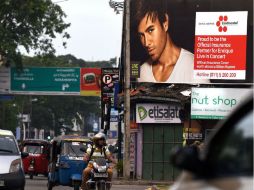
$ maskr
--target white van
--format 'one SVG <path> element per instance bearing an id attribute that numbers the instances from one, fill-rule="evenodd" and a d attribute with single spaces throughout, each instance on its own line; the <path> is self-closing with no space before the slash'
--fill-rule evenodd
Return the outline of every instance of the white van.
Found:
<path id="1" fill-rule="evenodd" d="M 21 154 L 24 157 L 28 155 L 22 154 L 20 153 L 17 142 L 12 132 L 7 130 L 1 130 L 0 128 L 0 189 L 5 188 L 3 189 L 24 190 L 25 184 L 25 177 L 23 169 Z"/>

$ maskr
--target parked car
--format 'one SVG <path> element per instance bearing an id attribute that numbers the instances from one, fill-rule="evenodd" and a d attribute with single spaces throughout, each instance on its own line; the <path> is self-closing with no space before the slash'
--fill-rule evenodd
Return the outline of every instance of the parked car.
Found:
<path id="1" fill-rule="evenodd" d="M 0 128 L 0 189 L 17 190 L 24 190 L 25 184 L 25 178 L 22 161 L 22 157 L 25 157 L 29 155 L 26 153 L 20 153 L 18 146 L 18 144 L 12 132 L 7 130 L 1 130 Z"/>
<path id="2" fill-rule="evenodd" d="M 248 99 L 226 119 L 218 126 L 216 131 L 205 144 L 204 148 L 200 150 L 197 146 L 186 147 L 176 150 L 172 157 L 172 161 L 174 165 L 183 170 L 182 174 L 170 189 L 171 190 L 228 190 L 253 190 L 253 94 Z"/>

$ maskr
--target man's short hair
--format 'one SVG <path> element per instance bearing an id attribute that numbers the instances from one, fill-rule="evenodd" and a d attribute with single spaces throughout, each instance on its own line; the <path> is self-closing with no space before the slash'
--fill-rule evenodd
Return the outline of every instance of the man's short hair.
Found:
<path id="1" fill-rule="evenodd" d="M 132 0 L 131 3 L 131 16 L 132 20 L 131 21 L 133 29 L 137 30 L 139 24 L 144 17 L 148 14 L 148 18 L 151 18 L 152 22 L 153 22 L 158 18 L 159 21 L 161 25 L 162 25 L 164 21 L 165 23 L 167 11 L 167 5 L 165 0 Z"/>

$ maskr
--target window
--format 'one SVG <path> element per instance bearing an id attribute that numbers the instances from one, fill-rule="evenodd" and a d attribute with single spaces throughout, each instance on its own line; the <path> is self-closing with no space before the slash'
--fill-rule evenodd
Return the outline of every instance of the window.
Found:
<path id="1" fill-rule="evenodd" d="M 63 155 L 74 156 L 79 157 L 83 157 L 84 154 L 85 153 L 80 150 L 81 147 L 86 147 L 87 145 L 86 143 L 80 142 L 76 142 L 72 141 L 74 142 L 64 142 L 62 148 L 61 154 Z"/>
<path id="2" fill-rule="evenodd" d="M 17 148 L 16 142 L 15 142 L 14 138 L 10 137 L 11 136 L 6 136 L 0 135 L 0 155 L 8 155 L 12 154 L 11 155 L 15 154 L 15 155 L 19 154 L 19 152 Z"/>
<path id="3" fill-rule="evenodd" d="M 43 152 L 43 146 L 39 145 L 25 145 L 24 150 L 24 152 L 27 152 L 33 154 L 42 154 Z"/>
<path id="4" fill-rule="evenodd" d="M 213 171 L 216 176 L 221 175 L 253 175 L 253 109 L 235 124 L 232 124 L 232 130 L 230 130 L 228 134 L 225 134 L 225 139 L 221 138 L 221 140 L 216 143 L 214 150 L 211 155 L 210 161 L 213 169 Z"/>

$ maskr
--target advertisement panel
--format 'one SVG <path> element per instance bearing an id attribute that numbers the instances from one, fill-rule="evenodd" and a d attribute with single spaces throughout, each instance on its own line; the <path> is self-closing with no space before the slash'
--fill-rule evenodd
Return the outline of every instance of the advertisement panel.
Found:
<path id="1" fill-rule="evenodd" d="M 101 96 L 101 69 L 99 68 L 81 68 L 80 71 L 80 80 L 81 78 L 80 85 L 80 95 L 83 96 Z"/>
<path id="2" fill-rule="evenodd" d="M 232 110 L 244 100 L 245 100 L 248 95 L 252 92 L 252 89 L 234 88 L 192 88 L 191 101 L 191 119 L 222 119 L 232 112 Z"/>
<path id="3" fill-rule="evenodd" d="M 111 108 L 110 117 L 110 122 L 118 122 L 119 119 L 117 118 L 119 117 L 118 114 L 118 110 L 116 110 L 113 108 Z"/>
<path id="4" fill-rule="evenodd" d="M 194 74 L 195 78 L 200 79 L 246 79 L 246 52 L 247 30 L 247 19 L 248 11 L 240 11 L 238 12 L 197 12 L 196 15 L 195 46 L 194 69 Z"/>
<path id="5" fill-rule="evenodd" d="M 244 4 L 240 1 L 233 2 L 234 4 L 223 1 L 216 0 L 198 1 L 185 1 L 185 2 L 173 0 L 132 0 L 130 3 L 130 47 L 131 81 L 139 82 L 158 83 L 243 83 L 253 83 L 253 32 L 252 28 L 253 24 L 253 3 L 247 0 Z"/>
<path id="6" fill-rule="evenodd" d="M 119 81 L 119 69 L 117 68 L 102 68 L 102 83 L 101 87 L 102 99 L 103 102 L 108 101 L 110 100 L 112 108 L 114 105 L 114 89 L 115 83 Z"/>
<path id="7" fill-rule="evenodd" d="M 136 122 L 139 123 L 182 123 L 182 122 L 179 117 L 179 111 L 181 108 L 181 107 L 177 105 L 157 104 L 143 104 L 139 103 L 141 104 L 136 104 Z"/>

